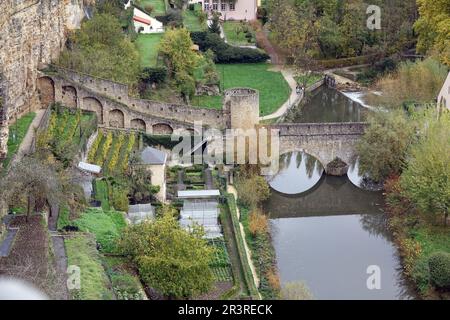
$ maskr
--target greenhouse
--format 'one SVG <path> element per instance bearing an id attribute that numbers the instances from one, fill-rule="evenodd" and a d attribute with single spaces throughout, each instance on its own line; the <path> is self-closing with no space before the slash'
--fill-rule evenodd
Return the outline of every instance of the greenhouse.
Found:
<path id="1" fill-rule="evenodd" d="M 222 237 L 221 228 L 218 220 L 219 214 L 218 202 L 214 200 L 185 200 L 184 205 L 180 213 L 180 225 L 187 230 L 191 230 L 194 225 L 198 225 L 203 227 L 206 234 L 205 237 L 208 239 L 212 239 Z"/>

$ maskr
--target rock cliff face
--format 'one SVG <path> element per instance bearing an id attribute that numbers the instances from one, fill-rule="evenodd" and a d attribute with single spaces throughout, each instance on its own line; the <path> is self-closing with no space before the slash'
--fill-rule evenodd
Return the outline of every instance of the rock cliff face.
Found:
<path id="1" fill-rule="evenodd" d="M 38 108 L 37 97 L 37 85 L 38 69 L 56 58 L 63 48 L 66 38 L 67 31 L 78 27 L 84 16 L 84 9 L 83 0 L 0 0 L 1 5 L 0 12 L 0 159 L 6 154 L 6 147 L 8 136 L 8 124 L 24 113 Z"/>

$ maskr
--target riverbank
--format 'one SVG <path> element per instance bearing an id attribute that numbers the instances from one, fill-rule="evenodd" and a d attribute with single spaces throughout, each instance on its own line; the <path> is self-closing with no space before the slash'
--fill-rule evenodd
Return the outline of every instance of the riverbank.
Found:
<path id="1" fill-rule="evenodd" d="M 437 221 L 431 217 L 426 217 L 417 210 L 413 209 L 408 200 L 401 196 L 397 188 L 396 181 L 389 180 L 386 184 L 386 211 L 388 215 L 388 228 L 392 233 L 395 243 L 399 250 L 401 257 L 404 275 L 413 283 L 417 292 L 422 299 L 435 299 L 450 300 L 450 290 L 439 289 L 434 286 L 432 278 L 430 274 L 430 257 L 439 252 L 450 254 L 450 227 L 443 225 L 441 221 Z"/>

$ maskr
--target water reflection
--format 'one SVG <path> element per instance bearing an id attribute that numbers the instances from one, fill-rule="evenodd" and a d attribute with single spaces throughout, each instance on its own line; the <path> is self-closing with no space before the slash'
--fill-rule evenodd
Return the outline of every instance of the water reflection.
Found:
<path id="1" fill-rule="evenodd" d="M 270 212 L 272 236 L 277 258 L 278 267 L 282 283 L 297 281 L 304 281 L 317 299 L 410 299 L 415 296 L 402 274 L 399 255 L 387 227 L 386 215 L 382 212 L 383 198 L 381 192 L 372 192 L 361 189 L 352 184 L 347 177 L 333 177 L 324 175 L 313 189 L 299 195 L 291 195 L 272 192 L 270 199 L 264 205 L 267 212 Z M 369 265 L 377 265 L 382 269 L 381 290 L 368 290 L 366 284 L 368 276 L 366 272 Z"/>
<path id="2" fill-rule="evenodd" d="M 359 161 L 357 158 L 355 161 L 351 163 L 348 170 L 347 175 L 350 181 L 356 186 L 365 190 L 379 191 L 383 188 L 383 184 L 381 183 L 376 183 L 370 179 L 368 177 L 365 173 L 361 172 L 360 168 L 359 167 Z"/>
<path id="3" fill-rule="evenodd" d="M 279 169 L 278 173 L 273 176 L 267 178 L 271 188 L 281 193 L 290 195 L 302 193 L 314 187 L 320 179 L 324 170 L 324 169 L 320 162 L 314 157 L 302 151 L 292 152 L 286 153 L 280 156 Z"/>
<path id="4" fill-rule="evenodd" d="M 290 110 L 290 112 L 286 115 L 285 122 L 306 123 L 331 122 L 358 122 L 365 121 L 368 110 L 358 103 L 347 97 L 339 91 L 323 86 L 312 93 L 306 102 L 299 106 Z"/>

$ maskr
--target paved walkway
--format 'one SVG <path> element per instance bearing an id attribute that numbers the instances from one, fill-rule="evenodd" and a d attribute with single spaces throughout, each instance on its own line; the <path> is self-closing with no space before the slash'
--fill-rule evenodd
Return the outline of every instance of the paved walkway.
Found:
<path id="1" fill-rule="evenodd" d="M 253 263 L 253 261 L 251 257 L 251 252 L 249 248 L 248 247 L 246 240 L 245 233 L 242 223 L 239 223 L 241 234 L 241 236 L 244 240 L 244 244 L 248 262 L 257 288 L 259 287 L 260 280 L 257 274 L 256 269 Z M 235 186 L 228 185 L 227 188 L 227 192 L 233 194 L 237 202 L 238 196 L 237 190 L 233 187 Z M 240 212 L 238 207 L 236 204 L 236 207 L 238 219 L 240 219 Z"/>
<path id="2" fill-rule="evenodd" d="M 276 67 L 270 70 L 276 71 L 280 71 L 289 85 L 291 89 L 291 93 L 288 99 L 278 110 L 271 114 L 264 116 L 260 117 L 259 121 L 274 119 L 278 118 L 282 116 L 293 106 L 298 104 L 303 98 L 303 94 L 297 94 L 296 91 L 297 83 L 294 77 L 294 70 L 281 67 Z"/>
<path id="3" fill-rule="evenodd" d="M 35 130 L 39 125 L 44 115 L 46 110 L 42 109 L 38 109 L 40 110 L 35 111 L 36 115 L 31 124 L 13 160 L 10 167 L 16 162 L 21 160 L 23 157 L 29 153 L 33 140 L 35 136 Z"/>

